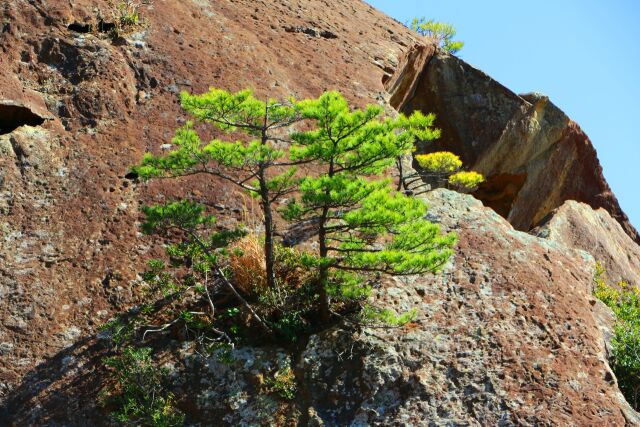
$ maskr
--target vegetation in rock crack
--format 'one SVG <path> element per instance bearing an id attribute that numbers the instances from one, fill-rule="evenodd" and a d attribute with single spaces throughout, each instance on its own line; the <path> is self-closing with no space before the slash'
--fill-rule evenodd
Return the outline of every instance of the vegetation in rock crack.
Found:
<path id="1" fill-rule="evenodd" d="M 182 426 L 185 417 L 174 406 L 174 396 L 165 388 L 166 372 L 155 365 L 151 357 L 151 349 L 127 347 L 117 356 L 107 358 L 104 363 L 113 370 L 116 378 L 115 384 L 103 393 L 105 403 L 116 407 L 112 414 L 114 420 L 122 425 L 163 427 Z"/>
<path id="2" fill-rule="evenodd" d="M 98 30 L 108 32 L 110 37 L 114 39 L 135 31 L 137 29 L 144 26 L 143 21 L 140 15 L 140 3 L 134 0 L 107 0 L 109 18 L 105 17 L 99 18 Z"/>
<path id="3" fill-rule="evenodd" d="M 611 342 L 611 365 L 618 381 L 619 387 L 627 400 L 636 410 L 640 410 L 640 292 L 636 287 L 620 281 L 615 287 L 607 284 L 605 270 L 601 265 L 597 264 L 594 280 L 595 290 L 595 295 L 614 311 L 617 320 L 614 329 L 614 335 Z"/>
<path id="4" fill-rule="evenodd" d="M 463 48 L 464 42 L 453 40 L 456 34 L 455 28 L 453 25 L 436 21 L 432 19 L 426 20 L 424 17 L 420 18 L 415 17 L 411 22 L 410 28 L 419 34 L 430 39 L 441 49 L 452 54 L 456 53 Z"/>
<path id="5" fill-rule="evenodd" d="M 419 166 L 417 172 L 407 174 L 403 173 L 402 164 L 402 159 L 398 161 L 401 185 L 399 185 L 399 190 L 402 186 L 408 192 L 414 195 L 418 195 L 436 188 L 446 187 L 464 193 L 475 191 L 484 180 L 483 174 L 473 171 L 468 171 L 462 170 L 463 163 L 460 157 L 450 152 L 442 151 L 425 154 L 421 154 L 415 155 L 415 160 Z"/>
<path id="6" fill-rule="evenodd" d="M 270 392 L 274 392 L 284 399 L 291 400 L 295 398 L 297 390 L 297 384 L 294 373 L 291 368 L 277 370 L 272 377 L 265 378 L 266 391 Z"/>
<path id="7" fill-rule="evenodd" d="M 419 175 L 434 188 L 448 186 L 459 191 L 464 192 L 474 191 L 480 183 L 484 182 L 484 178 L 480 173 L 473 171 L 462 171 L 463 163 L 460 157 L 450 152 L 441 151 L 427 154 L 419 154 L 414 157 L 420 168 Z"/>
<path id="8" fill-rule="evenodd" d="M 179 130 L 173 140 L 176 149 L 166 154 L 147 154 L 135 171 L 144 179 L 202 174 L 214 176 L 231 182 L 259 199 L 263 218 L 263 264 L 253 264 L 252 269 L 265 265 L 264 286 L 259 284 L 262 276 L 253 272 L 244 275 L 233 265 L 248 266 L 247 261 L 238 258 L 223 262 L 207 245 L 206 241 L 184 225 L 203 225 L 205 220 L 174 216 L 175 212 L 167 209 L 185 205 L 172 205 L 145 210 L 147 217 L 155 223 L 162 220 L 184 233 L 191 244 L 195 243 L 211 265 L 211 280 L 224 282 L 264 329 L 274 332 L 274 328 L 289 334 L 310 321 L 317 309 L 323 322 L 329 320 L 332 301 L 341 307 L 366 297 L 378 273 L 415 274 L 438 271 L 449 257 L 456 237 L 452 235 L 440 235 L 438 226 L 424 220 L 426 208 L 423 202 L 393 191 L 388 179 L 375 179 L 390 167 L 397 156 L 411 151 L 415 138 L 432 139 L 436 133 L 432 126 L 434 118 L 417 112 L 410 117 L 380 120 L 381 108 L 373 105 L 353 112 L 339 92 L 327 92 L 317 99 L 302 101 L 257 100 L 248 89 L 233 94 L 218 88 L 201 95 L 182 94 L 182 105 L 195 119 L 236 135 L 245 134 L 247 138 L 240 141 L 225 141 L 218 139 L 203 144 L 191 121 Z M 311 224 L 318 237 L 318 253 L 304 252 L 290 256 L 288 261 L 276 262 L 274 204 L 295 191 L 300 192 L 301 198 L 290 197 L 283 216 L 291 222 Z M 294 289 L 288 279 L 278 280 L 276 269 L 283 267 L 291 258 L 302 264 L 310 277 Z M 319 173 L 315 176 L 299 177 L 295 166 L 311 163 Z M 276 321 L 272 318 L 263 320 L 254 307 L 276 307 Z M 313 130 L 295 131 L 291 126 L 304 120 Z M 261 289 L 256 302 L 245 300 L 257 286 Z M 242 276 L 254 278 L 256 282 L 248 286 Z M 257 254 L 254 244 L 250 251 Z"/>

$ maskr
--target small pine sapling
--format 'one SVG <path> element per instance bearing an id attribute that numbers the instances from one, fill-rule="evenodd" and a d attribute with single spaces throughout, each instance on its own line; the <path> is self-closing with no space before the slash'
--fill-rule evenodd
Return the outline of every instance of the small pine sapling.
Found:
<path id="1" fill-rule="evenodd" d="M 437 47 L 449 53 L 454 54 L 461 50 L 465 42 L 453 40 L 456 34 L 456 30 L 453 25 L 436 21 L 432 19 L 428 20 L 415 17 L 410 24 L 411 29 L 421 35 L 434 41 Z"/>

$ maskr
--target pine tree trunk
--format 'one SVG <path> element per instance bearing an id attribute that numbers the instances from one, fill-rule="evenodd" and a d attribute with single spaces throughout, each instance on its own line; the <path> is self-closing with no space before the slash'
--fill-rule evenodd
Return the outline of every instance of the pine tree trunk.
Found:
<path id="1" fill-rule="evenodd" d="M 273 241 L 274 232 L 273 217 L 270 203 L 269 202 L 269 192 L 266 183 L 266 178 L 261 175 L 260 180 L 261 199 L 264 219 L 263 221 L 265 236 L 264 246 L 266 269 L 266 275 L 267 285 L 269 289 L 275 289 L 275 275 L 274 266 L 275 262 L 274 247 L 274 239 Z"/>
<path id="2" fill-rule="evenodd" d="M 327 288 L 329 271 L 327 264 L 321 264 L 319 271 L 318 291 L 319 299 L 319 313 L 321 322 L 324 323 L 328 322 L 330 318 L 329 300 L 326 288 Z M 321 222 L 318 235 L 319 245 L 319 254 L 321 259 L 326 260 L 328 253 L 326 242 L 326 232 L 324 224 L 326 223 L 327 208 L 325 208 L 321 217 Z"/>
<path id="3" fill-rule="evenodd" d="M 270 192 L 267 183 L 267 173 L 268 163 L 262 161 L 259 166 L 258 176 L 262 206 L 264 218 L 264 226 L 265 238 L 264 249 L 265 255 L 267 288 L 271 289 L 275 289 L 275 277 L 274 266 L 275 260 L 273 235 L 274 237 L 274 229 L 273 218 L 270 200 Z M 264 121 L 261 133 L 261 144 L 266 147 L 269 137 L 267 133 L 269 117 L 268 100 L 265 103 L 265 110 Z"/>

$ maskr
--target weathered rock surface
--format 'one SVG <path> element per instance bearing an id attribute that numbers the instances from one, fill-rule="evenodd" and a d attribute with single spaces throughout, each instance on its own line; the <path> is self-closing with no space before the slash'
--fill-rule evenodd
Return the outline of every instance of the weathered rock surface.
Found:
<path id="1" fill-rule="evenodd" d="M 604 341 L 595 318 L 590 300 L 593 259 L 584 252 L 571 250 L 560 244 L 516 231 L 503 219 L 471 197 L 439 189 L 429 195 L 431 217 L 459 234 L 460 241 L 455 259 L 443 275 L 390 284 L 381 291 L 380 300 L 400 311 L 415 307 L 419 310 L 419 321 L 401 330 L 365 328 L 359 331 L 333 330 L 313 338 L 301 356 L 313 411 L 329 425 L 620 425 L 637 419 L 617 390 L 606 360 Z"/>
<path id="2" fill-rule="evenodd" d="M 550 215 L 549 220 L 539 227 L 533 230 L 534 234 L 556 241 L 568 247 L 578 248 L 588 252 L 606 268 L 607 282 L 614 284 L 623 281 L 640 287 L 640 248 L 624 231 L 618 222 L 613 219 L 606 210 L 601 208 L 596 210 L 585 204 L 572 201 L 567 201 Z"/>
<path id="3" fill-rule="evenodd" d="M 475 195 L 503 216 L 519 230 L 529 230 L 539 224 L 542 219 L 566 200 L 574 200 L 586 203 L 595 208 L 604 208 L 618 221 L 629 236 L 640 244 L 640 236 L 628 220 L 604 178 L 596 153 L 590 141 L 577 124 L 573 122 L 544 95 L 537 94 L 517 95 L 488 76 L 458 58 L 439 51 L 434 53 L 433 47 L 417 44 L 403 58 L 395 74 L 385 84 L 391 94 L 391 104 L 402 112 L 420 111 L 436 113 L 436 124 L 443 130 L 441 139 L 421 150 L 434 151 L 440 149 L 449 150 L 461 155 L 467 166 L 484 174 L 487 179 Z"/>
<path id="4" fill-rule="evenodd" d="M 124 38 L 112 41 L 98 26 L 99 19 L 112 17 L 108 2 L 100 0 L 46 1 L 11 0 L 3 2 L 0 12 L 0 195 L 0 346 L 0 403 L 30 370 L 82 336 L 90 335 L 112 315 L 136 300 L 136 274 L 157 249 L 138 234 L 139 204 L 180 194 L 226 206 L 218 215 L 221 223 L 235 221 L 244 199 L 223 184 L 194 180 L 179 184 L 140 186 L 128 172 L 146 150 L 160 150 L 185 119 L 178 104 L 178 91 L 204 92 L 210 85 L 232 90 L 254 87 L 259 96 L 318 96 L 324 89 L 339 89 L 358 106 L 377 101 L 384 90 L 381 81 L 384 74 L 391 72 L 403 50 L 414 41 L 408 29 L 360 1 L 285 0 L 276 2 L 252 1 L 143 1 L 139 13 L 145 25 Z M 7 112 L 16 106 L 25 107 L 19 114 Z M 90 23 L 98 30 L 87 33 Z"/>
<path id="5" fill-rule="evenodd" d="M 425 48 L 408 67 L 397 66 L 400 57 L 416 40 L 405 27 L 357 0 L 155 1 L 140 6 L 146 26 L 118 41 L 84 31 L 101 16 L 110 16 L 102 0 L 46 1 L 9 0 L 3 3 L 0 39 L 0 105 L 12 106 L 12 118 L 0 126 L 0 402 L 0 425 L 105 425 L 105 416 L 95 403 L 101 384 L 103 346 L 95 331 L 111 316 L 138 301 L 136 273 L 159 249 L 137 231 L 140 204 L 179 195 L 224 206 L 218 215 L 222 224 L 236 221 L 244 199 L 222 183 L 189 180 L 142 186 L 128 172 L 147 150 L 159 151 L 185 119 L 176 101 L 179 90 L 203 92 L 211 85 L 234 90 L 253 86 L 259 96 L 316 96 L 326 89 L 339 89 L 357 106 L 384 99 L 382 80 L 392 85 L 392 101 L 413 105 L 434 63 L 447 84 L 438 84 L 442 101 L 428 106 L 439 115 L 445 145 L 461 140 L 460 151 L 474 167 L 492 176 L 483 200 L 524 230 L 570 197 L 606 208 L 633 235 L 600 175 L 592 148 L 576 127 L 549 103 L 518 97 L 463 63 Z M 176 395 L 182 408 L 202 425 L 254 425 L 277 416 L 279 420 L 330 425 L 483 424 L 614 425 L 637 422 L 617 390 L 605 359 L 603 337 L 611 322 L 610 314 L 589 296 L 593 259 L 554 240 L 541 239 L 514 231 L 506 221 L 470 197 L 439 190 L 431 196 L 432 217 L 460 234 L 460 243 L 455 259 L 442 276 L 385 283 L 377 301 L 396 310 L 419 309 L 419 321 L 401 330 L 340 326 L 313 337 L 299 355 L 276 348 L 237 348 L 230 363 L 200 356 L 174 342 L 160 354 L 176 375 Z M 300 392 L 293 404 L 266 391 L 261 379 L 288 365 L 295 371 Z M 576 157 L 597 172 L 570 184 Z M 516 167 L 501 166 L 499 159 L 510 158 L 515 143 L 522 154 Z M 529 180 L 541 176 L 546 164 L 560 177 L 554 183 Z M 504 148 L 490 148 L 502 137 Z M 446 68 L 459 65 L 461 76 Z M 454 94 L 460 105 L 452 108 Z"/>
<path id="6" fill-rule="evenodd" d="M 289 354 L 285 349 L 241 347 L 223 356 L 202 357 L 185 347 L 167 351 L 162 358 L 163 365 L 171 367 L 177 380 L 175 393 L 193 423 L 200 425 L 323 425 L 327 426 L 402 425 L 622 425 L 639 423 L 638 415 L 625 403 L 606 360 L 604 331 L 611 326 L 610 312 L 591 297 L 593 258 L 583 251 L 570 249 L 558 242 L 514 230 L 503 218 L 470 196 L 439 189 L 428 196 L 431 219 L 441 222 L 445 229 L 457 232 L 460 240 L 455 256 L 442 275 L 387 281 L 378 292 L 376 303 L 400 312 L 418 309 L 417 321 L 402 328 L 355 327 L 347 322 L 313 336 L 299 354 Z M 64 388 L 64 376 L 13 402 L 11 422 L 23 426 L 44 413 L 51 424 L 80 425 L 100 419 L 86 394 L 78 393 L 76 388 L 95 380 L 99 367 L 83 362 L 92 351 L 73 350 L 74 357 L 59 357 L 48 375 L 70 363 L 75 385 Z M 297 398 L 291 402 L 265 387 L 265 379 L 290 368 L 296 373 Z"/>

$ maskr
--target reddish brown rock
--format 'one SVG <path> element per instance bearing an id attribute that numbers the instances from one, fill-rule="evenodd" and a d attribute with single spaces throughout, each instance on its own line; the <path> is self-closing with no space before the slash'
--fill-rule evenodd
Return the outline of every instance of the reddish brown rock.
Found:
<path id="1" fill-rule="evenodd" d="M 204 356 L 186 343 L 166 343 L 161 358 L 177 380 L 176 399 L 196 425 L 508 425 L 638 425 L 640 419 L 620 394 L 606 358 L 605 337 L 613 322 L 611 311 L 591 296 L 594 259 L 583 251 L 571 249 L 558 242 L 514 230 L 508 222 L 470 196 L 439 189 L 427 196 L 431 218 L 458 234 L 460 241 L 454 258 L 440 275 L 386 281 L 377 292 L 375 303 L 402 313 L 415 308 L 417 319 L 403 328 L 354 327 L 351 323 L 338 324 L 312 337 L 295 356 L 283 348 L 238 346 L 223 359 L 219 354 Z M 17 426 L 29 425 L 35 420 L 45 420 L 52 425 L 100 425 L 101 413 L 94 400 L 100 385 L 99 342 L 92 341 L 79 345 L 41 367 L 26 383 L 12 400 L 10 420 Z M 296 390 L 298 398 L 291 402 L 261 388 L 261 380 L 291 367 L 297 374 Z"/>
<path id="2" fill-rule="evenodd" d="M 339 89 L 358 106 L 377 101 L 384 89 L 381 82 L 384 73 L 396 66 L 402 51 L 414 41 L 408 29 L 360 1 L 192 1 L 144 2 L 139 13 L 146 26 L 114 42 L 98 26 L 99 16 L 111 17 L 107 2 L 90 0 L 33 2 L 10 0 L 0 7 L 0 115 L 3 103 L 21 106 L 47 120 L 40 125 L 30 120 L 0 138 L 0 349 L 0 402 L 21 379 L 24 374 L 80 337 L 92 334 L 113 314 L 136 300 L 136 275 L 155 252 L 153 243 L 138 236 L 139 204 L 161 198 L 155 186 L 138 185 L 128 171 L 147 150 L 159 150 L 185 120 L 177 102 L 180 90 L 203 92 L 211 85 L 233 90 L 254 87 L 259 96 L 317 96 L 327 89 Z M 162 194 L 191 196 L 226 206 L 219 214 L 221 224 L 235 219 L 244 199 L 223 184 L 196 181 L 163 185 Z M 96 31 L 86 32 L 90 23 Z"/>
<path id="3" fill-rule="evenodd" d="M 533 230 L 534 234 L 556 241 L 566 246 L 581 249 L 590 253 L 606 270 L 607 282 L 613 284 L 623 281 L 636 286 L 640 286 L 640 248 L 624 231 L 620 224 L 611 217 L 607 211 L 601 208 L 596 210 L 585 204 L 572 201 L 567 201 L 550 215 L 549 219 L 541 226 Z"/>
<path id="4" fill-rule="evenodd" d="M 244 199 L 223 183 L 193 180 L 141 186 L 128 171 L 147 150 L 159 151 L 185 119 L 176 101 L 179 90 L 203 92 L 211 85 L 233 90 L 254 86 L 259 96 L 316 96 L 326 89 L 339 89 L 358 107 L 384 98 L 383 78 L 396 89 L 393 102 L 409 102 L 424 80 L 418 65 L 400 77 L 387 76 L 414 38 L 406 28 L 359 1 L 338 0 L 220 1 L 156 1 L 140 6 L 145 27 L 114 41 L 98 29 L 96 10 L 109 17 L 105 1 L 91 0 L 37 2 L 10 0 L 3 3 L 0 42 L 0 101 L 21 106 L 44 121 L 40 124 L 30 121 L 0 136 L 0 406 L 0 425 L 99 425 L 107 419 L 96 403 L 103 363 L 97 330 L 108 318 L 138 302 L 137 277 L 146 260 L 160 253 L 157 245 L 138 234 L 139 205 L 178 195 L 222 205 L 220 224 L 236 221 Z M 401 310 L 418 307 L 421 319 L 405 331 L 368 328 L 360 331 L 339 327 L 313 338 L 302 361 L 281 349 L 238 348 L 233 369 L 191 353 L 177 342 L 162 356 L 175 365 L 182 382 L 177 393 L 183 406 L 203 416 L 202 424 L 256 424 L 275 407 L 255 393 L 258 375 L 271 375 L 279 363 L 292 363 L 306 375 L 300 385 L 303 399 L 291 414 L 303 409 L 300 424 L 313 420 L 418 424 L 431 419 L 445 423 L 578 424 L 634 423 L 634 416 L 620 399 L 604 357 L 604 340 L 595 316 L 591 309 L 589 289 L 591 259 L 562 245 L 518 233 L 492 211 L 469 198 L 442 191 L 431 200 L 434 218 L 460 233 L 461 244 L 451 267 L 439 279 L 420 278 L 412 283 L 388 283 L 380 303 Z M 496 209 L 521 198 L 532 170 L 505 171 L 491 180 Z M 534 105 L 503 88 L 487 95 L 496 110 L 524 113 Z M 512 118 L 484 123 L 477 115 L 457 117 L 474 123 L 467 133 L 488 142 L 501 136 L 505 128 L 493 127 Z M 488 77 L 458 88 L 470 102 L 485 103 L 477 91 L 492 82 Z M 415 64 L 434 62 L 427 47 Z M 356 380 L 356 389 L 331 372 Z M 445 136 L 456 129 L 441 122 Z M 85 32 L 89 23 L 99 31 Z"/>
<path id="5" fill-rule="evenodd" d="M 449 150 L 461 155 L 468 166 L 483 173 L 488 180 L 475 195 L 508 219 L 517 229 L 528 230 L 539 224 L 542 219 L 566 200 L 575 200 L 589 204 L 593 208 L 604 208 L 618 221 L 629 236 L 640 244 L 640 236 L 628 220 L 604 178 L 595 150 L 582 130 L 544 96 L 537 94 L 517 95 L 488 76 L 458 58 L 439 51 L 434 54 L 431 46 L 415 45 L 403 59 L 395 75 L 385 85 L 391 93 L 391 104 L 406 113 L 416 110 L 436 113 L 436 123 L 442 130 L 442 137 L 432 145 L 420 147 L 427 151 L 442 149 Z"/>

